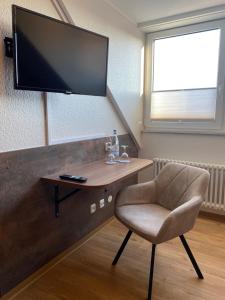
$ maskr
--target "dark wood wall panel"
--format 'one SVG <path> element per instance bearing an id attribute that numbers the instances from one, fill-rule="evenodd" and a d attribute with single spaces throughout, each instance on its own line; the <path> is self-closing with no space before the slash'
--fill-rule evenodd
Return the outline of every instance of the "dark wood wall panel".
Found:
<path id="1" fill-rule="evenodd" d="M 3 153 L 0 153 L 0 244 L 0 291 L 2 295 L 8 291 L 22 280 L 58 254 L 80 239 L 103 222 L 113 215 L 113 202 L 110 204 L 106 202 L 106 206 L 102 209 L 97 209 L 96 214 L 90 215 L 90 204 L 100 199 L 105 195 L 103 190 L 89 191 L 82 191 L 62 203 L 60 207 L 61 211 L 61 216 L 55 219 L 52 195 L 52 190 L 47 186 L 39 181 L 42 176 L 66 169 L 71 164 L 79 164 L 83 162 L 92 161 L 104 158 L 105 154 L 104 149 L 105 138 L 95 140 L 76 142 L 65 144 L 36 148 Z M 128 185 L 136 182 L 138 177 L 134 176 L 110 187 L 110 192 L 114 197 L 122 186 Z M 130 156 L 137 157 L 137 149 L 127 134 L 119 137 L 121 144 L 128 144 L 129 148 Z"/>

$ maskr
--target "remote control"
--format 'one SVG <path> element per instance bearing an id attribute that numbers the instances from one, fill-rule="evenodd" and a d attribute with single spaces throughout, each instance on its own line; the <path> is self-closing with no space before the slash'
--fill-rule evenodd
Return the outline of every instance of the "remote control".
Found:
<path id="1" fill-rule="evenodd" d="M 80 176 L 68 175 L 64 174 L 59 176 L 60 178 L 60 179 L 73 181 L 83 183 L 87 181 L 87 178 L 85 177 Z"/>

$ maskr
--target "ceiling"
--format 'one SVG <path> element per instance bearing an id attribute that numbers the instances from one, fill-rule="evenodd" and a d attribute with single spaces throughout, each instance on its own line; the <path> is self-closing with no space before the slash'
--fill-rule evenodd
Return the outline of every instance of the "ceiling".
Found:
<path id="1" fill-rule="evenodd" d="M 140 23 L 148 21 L 156 20 L 158 19 L 176 15 L 189 12 L 225 4 L 225 0 L 106 0 L 109 2 L 124 15 L 128 17 L 131 20 L 136 23 Z"/>

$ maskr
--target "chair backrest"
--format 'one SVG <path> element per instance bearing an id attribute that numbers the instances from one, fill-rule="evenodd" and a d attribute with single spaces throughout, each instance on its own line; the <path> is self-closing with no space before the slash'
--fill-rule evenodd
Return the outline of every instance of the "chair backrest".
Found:
<path id="1" fill-rule="evenodd" d="M 195 167 L 182 164 L 174 163 L 168 163 L 161 171 L 155 180 L 156 184 L 156 199 L 157 203 L 166 208 L 172 210 L 176 208 L 182 204 L 190 200 L 194 196 L 201 196 L 203 201 L 208 186 L 210 177 L 209 172 L 203 169 Z"/>

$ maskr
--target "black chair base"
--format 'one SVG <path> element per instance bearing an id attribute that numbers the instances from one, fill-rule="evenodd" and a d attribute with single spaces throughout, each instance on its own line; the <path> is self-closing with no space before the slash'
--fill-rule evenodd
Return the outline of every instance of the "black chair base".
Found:
<path id="1" fill-rule="evenodd" d="M 112 265 L 116 265 L 116 264 L 118 261 L 126 245 L 129 240 L 132 233 L 132 232 L 133 231 L 129 230 L 123 242 L 116 255 L 112 263 Z"/>
<path id="2" fill-rule="evenodd" d="M 183 234 L 182 236 L 181 234 L 180 238 L 183 245 L 188 255 L 195 270 L 197 274 L 199 279 L 204 279 L 204 278 L 199 267 L 189 246 Z"/>
<path id="3" fill-rule="evenodd" d="M 188 255 L 197 274 L 199 279 L 204 279 L 204 278 L 191 250 L 183 234 L 182 236 L 181 234 L 180 239 Z M 151 300 L 152 296 L 153 279 L 154 271 L 155 256 L 156 248 L 156 244 L 152 244 L 151 258 L 150 265 L 149 283 L 148 292 L 148 300 Z M 112 263 L 112 265 L 116 265 L 126 245 L 129 240 L 132 233 L 132 232 L 133 231 L 129 230 L 124 240 L 115 257 Z"/>
<path id="4" fill-rule="evenodd" d="M 148 300 L 151 300 L 152 294 L 153 279 L 154 269 L 155 253 L 156 249 L 156 245 L 154 244 L 152 244 L 151 260 L 150 267 L 149 281 L 148 294 Z"/>

